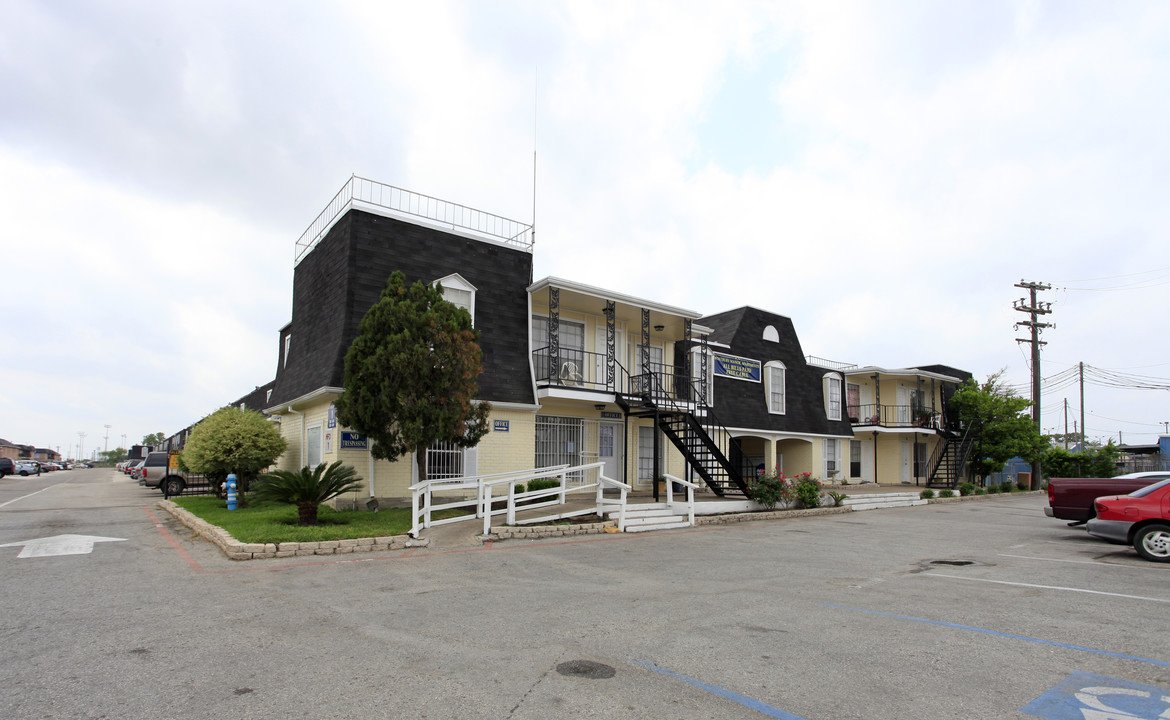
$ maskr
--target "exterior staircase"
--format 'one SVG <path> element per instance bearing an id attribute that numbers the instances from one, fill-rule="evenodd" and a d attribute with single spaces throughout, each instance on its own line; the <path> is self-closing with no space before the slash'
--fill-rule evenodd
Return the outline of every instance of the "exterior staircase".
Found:
<path id="1" fill-rule="evenodd" d="M 633 417 L 653 417 L 658 427 L 684 457 L 694 470 L 718 497 L 736 496 L 746 497 L 747 486 L 735 461 L 740 457 L 739 442 L 715 417 L 711 408 L 700 400 L 694 403 L 681 400 L 665 389 L 657 372 L 649 372 L 627 377 L 626 387 L 636 388 L 636 392 L 616 395 L 616 403 Z M 696 389 L 692 389 L 692 398 L 699 395 Z"/>
<path id="2" fill-rule="evenodd" d="M 688 412 L 659 413 L 658 426 L 687 460 L 712 491 L 719 497 L 746 496 L 747 487 L 738 470 L 695 415 Z M 718 433 L 727 437 L 730 442 L 735 442 L 728 432 Z"/>
<path id="3" fill-rule="evenodd" d="M 962 478 L 963 471 L 973 449 L 974 439 L 971 433 L 971 426 L 969 426 L 961 437 L 956 433 L 950 433 L 944 434 L 942 441 L 936 448 L 929 465 L 930 473 L 926 487 L 955 489 Z"/>

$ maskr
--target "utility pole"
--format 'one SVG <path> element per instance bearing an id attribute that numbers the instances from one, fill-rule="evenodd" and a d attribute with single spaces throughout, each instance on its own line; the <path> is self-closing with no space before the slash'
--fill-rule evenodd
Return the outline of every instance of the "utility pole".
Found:
<path id="1" fill-rule="evenodd" d="M 1051 303 L 1038 302 L 1037 295 L 1039 291 L 1052 289 L 1050 284 L 1021 281 L 1014 286 L 1030 292 L 1029 298 L 1022 298 L 1013 302 L 1013 309 L 1029 314 L 1029 320 L 1019 322 L 1014 325 L 1016 329 L 1022 326 L 1031 328 L 1030 338 L 1017 338 L 1017 342 L 1031 344 L 1032 369 L 1032 413 L 1037 432 L 1041 430 L 1041 398 L 1040 347 L 1046 343 L 1040 340 L 1040 330 L 1055 326 L 1051 324 L 1040 322 L 1038 317 L 1051 313 Z M 1040 485 L 1040 464 L 1038 459 L 1032 463 L 1031 490 L 1037 490 Z"/>
<path id="2" fill-rule="evenodd" d="M 1086 448 L 1086 438 L 1084 390 L 1084 364 L 1082 360 L 1079 364 L 1079 378 L 1080 400 L 1080 421 L 1082 438 L 1081 443 L 1081 449 L 1083 452 Z"/>
<path id="3" fill-rule="evenodd" d="M 78 453 L 79 459 L 83 457 L 83 445 L 84 439 L 87 435 L 87 433 L 80 431 L 77 433 L 79 438 Z"/>
<path id="4" fill-rule="evenodd" d="M 1068 406 L 1067 397 L 1064 400 L 1064 448 L 1067 452 L 1069 443 L 1068 426 Z"/>
<path id="5" fill-rule="evenodd" d="M 104 438 L 104 453 L 108 453 L 108 448 L 109 430 L 112 426 L 109 424 L 105 424 L 104 427 L 106 431 Z"/>

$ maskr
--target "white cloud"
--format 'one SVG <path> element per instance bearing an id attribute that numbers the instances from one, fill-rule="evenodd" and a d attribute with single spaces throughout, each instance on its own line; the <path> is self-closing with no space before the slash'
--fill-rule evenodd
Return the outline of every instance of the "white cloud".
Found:
<path id="1" fill-rule="evenodd" d="M 144 387 L 165 430 L 172 431 L 272 377 L 276 331 L 289 317 L 293 242 L 351 172 L 521 220 L 531 217 L 534 109 L 539 147 L 536 270 L 712 314 L 747 303 L 793 317 L 806 352 L 861 364 L 948 363 L 983 376 L 1007 365 L 1011 382 L 1024 382 L 1027 370 L 1011 328 L 1019 278 L 1062 283 L 1158 267 L 1168 229 L 1167 188 L 1170 58 L 1164 49 L 1170 10 L 1164 3 L 806 3 L 469 3 L 430 3 L 231 3 L 71 8 L 17 1 L 0 9 L 0 72 L 12 103 L 0 122 L 0 210 L 11 233 L 2 242 L 7 266 L 52 268 L 53 285 L 24 272 L 0 299 L 22 336 L 50 336 L 36 360 L 5 357 L 6 400 L 70 408 L 68 420 L 44 415 L 0 436 L 65 434 L 118 408 L 139 437 L 160 425 L 135 415 Z M 1156 363 L 1168 348 L 1140 322 L 1157 314 L 1163 287 L 1142 290 L 1053 294 L 1056 329 L 1045 334 L 1053 366 L 1083 360 L 1104 368 Z M 1156 432 L 1157 401 L 1093 390 L 1093 405 Z M 1115 340 L 1136 330 L 1142 342 Z"/>

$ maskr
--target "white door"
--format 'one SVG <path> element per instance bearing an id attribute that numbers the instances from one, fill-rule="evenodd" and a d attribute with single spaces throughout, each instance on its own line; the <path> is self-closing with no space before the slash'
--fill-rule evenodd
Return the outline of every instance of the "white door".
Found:
<path id="1" fill-rule="evenodd" d="M 309 426 L 306 431 L 306 465 L 311 469 L 315 469 L 322 461 L 322 425 L 317 425 Z"/>
<path id="2" fill-rule="evenodd" d="M 902 463 L 901 480 L 902 484 L 907 484 L 911 483 L 911 460 L 912 444 L 903 439 L 901 450 L 901 459 Z"/>
<path id="3" fill-rule="evenodd" d="M 605 463 L 602 472 L 609 479 L 623 481 L 621 470 L 624 454 L 622 424 L 601 422 L 598 429 L 598 459 Z"/>
<path id="4" fill-rule="evenodd" d="M 657 434 L 656 429 L 650 426 L 641 426 L 638 428 L 637 469 L 636 486 L 652 487 L 655 479 L 653 469 L 654 447 L 654 439 Z M 660 454 L 660 472 L 664 472 L 664 457 Z"/>

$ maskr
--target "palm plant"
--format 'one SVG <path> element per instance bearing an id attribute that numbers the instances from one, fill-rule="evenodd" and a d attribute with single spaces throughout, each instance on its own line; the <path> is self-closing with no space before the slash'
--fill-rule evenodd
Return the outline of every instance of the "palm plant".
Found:
<path id="1" fill-rule="evenodd" d="M 296 505 L 298 509 L 298 525 L 317 525 L 318 506 L 322 503 L 348 492 L 358 490 L 361 486 L 361 480 L 352 466 L 343 466 L 340 460 L 327 466 L 322 462 L 314 470 L 306 466 L 298 471 L 279 470 L 268 473 L 252 485 L 250 496 L 260 500 L 269 500 Z"/>

